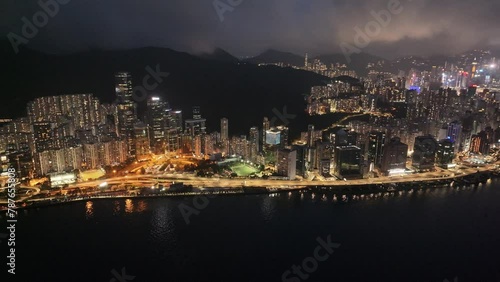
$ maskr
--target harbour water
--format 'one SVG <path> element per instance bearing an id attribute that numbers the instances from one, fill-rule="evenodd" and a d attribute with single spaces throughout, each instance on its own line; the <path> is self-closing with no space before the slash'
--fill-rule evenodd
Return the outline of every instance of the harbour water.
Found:
<path id="1" fill-rule="evenodd" d="M 363 195 L 342 195 L 337 192 L 316 190 L 290 193 L 229 196 L 94 200 L 20 211 L 16 233 L 16 280 L 29 282 L 84 281 L 190 281 L 376 281 L 500 281 L 500 179 L 494 179 L 477 186 L 412 189 L 401 191 Z M 322 247 L 322 260 L 314 259 L 316 249 L 330 239 L 336 246 L 332 253 Z M 301 274 L 294 273 L 294 264 L 301 267 Z"/>

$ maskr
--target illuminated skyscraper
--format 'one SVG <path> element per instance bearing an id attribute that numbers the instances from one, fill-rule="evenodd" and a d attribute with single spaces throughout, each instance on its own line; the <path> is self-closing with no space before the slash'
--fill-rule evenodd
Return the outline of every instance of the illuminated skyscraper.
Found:
<path id="1" fill-rule="evenodd" d="M 330 142 L 318 142 L 316 148 L 316 155 L 315 159 L 317 162 L 316 167 L 318 167 L 319 171 L 319 172 L 322 176 L 329 177 L 331 176 L 332 159 L 334 151 L 334 145 Z"/>
<path id="2" fill-rule="evenodd" d="M 288 146 L 289 144 L 289 128 L 285 126 L 278 126 L 277 129 L 278 130 L 280 131 L 280 143 L 279 143 L 281 148 L 284 148 Z"/>
<path id="3" fill-rule="evenodd" d="M 185 121 L 185 129 L 187 134 L 194 138 L 194 136 L 204 134 L 206 133 L 206 129 L 205 122 L 206 124 L 206 119 L 189 119 Z"/>
<path id="4" fill-rule="evenodd" d="M 334 159 L 332 163 L 333 173 L 335 176 L 341 179 L 358 179 L 363 177 L 361 162 L 361 148 L 354 146 L 336 146 L 334 152 Z"/>
<path id="5" fill-rule="evenodd" d="M 195 120 L 202 119 L 201 112 L 201 108 L 198 106 L 194 106 L 193 109 L 193 119 Z"/>
<path id="6" fill-rule="evenodd" d="M 308 153 L 307 147 L 307 143 L 303 142 L 297 142 L 292 145 L 292 149 L 297 152 L 296 153 L 296 171 L 297 175 L 304 177 L 306 173 L 307 169 L 307 151 Z"/>
<path id="7" fill-rule="evenodd" d="M 282 149 L 278 151 L 277 162 L 277 171 L 278 175 L 285 177 L 286 177 L 291 180 L 295 179 L 296 175 L 296 166 L 297 152 L 289 149 Z"/>
<path id="8" fill-rule="evenodd" d="M 116 113 L 118 124 L 118 133 L 121 138 L 126 141 L 127 144 L 129 157 L 135 157 L 134 125 L 137 119 L 137 113 L 136 104 L 132 100 L 132 96 L 133 92 L 131 76 L 128 72 L 115 73 L 115 88 L 117 100 L 116 109 Z"/>
<path id="9" fill-rule="evenodd" d="M 119 72 L 115 74 L 115 91 L 117 99 L 117 103 L 128 103 L 133 102 L 132 98 L 133 96 L 132 77 L 130 73 L 128 72 Z"/>
<path id="10" fill-rule="evenodd" d="M 266 145 L 270 145 L 272 146 L 279 145 L 281 142 L 281 131 L 276 128 L 273 128 L 266 131 L 265 134 Z"/>
<path id="11" fill-rule="evenodd" d="M 262 146 L 264 147 L 267 143 L 266 137 L 267 139 L 266 133 L 270 128 L 270 123 L 267 117 L 264 117 L 263 121 L 262 134 Z"/>
<path id="12" fill-rule="evenodd" d="M 405 172 L 406 168 L 407 157 L 408 149 L 408 145 L 401 142 L 399 138 L 392 138 L 389 143 L 385 144 L 384 153 L 382 158 L 381 167 L 382 172 L 388 175 L 401 174 Z"/>
<path id="13" fill-rule="evenodd" d="M 221 141 L 224 142 L 228 140 L 229 139 L 228 126 L 228 119 L 226 118 L 222 118 L 221 121 Z"/>
<path id="14" fill-rule="evenodd" d="M 199 106 L 195 106 L 194 108 L 193 106 L 193 114 L 192 119 L 189 119 L 185 121 L 185 129 L 188 134 L 194 138 L 194 136 L 207 133 L 206 132 L 206 119 L 203 119 L 201 115 L 201 111 Z"/>
<path id="15" fill-rule="evenodd" d="M 377 166 L 381 164 L 383 154 L 386 137 L 386 133 L 382 132 L 377 132 L 375 131 L 370 133 L 369 137 L 368 146 L 368 159 L 373 165 Z"/>
<path id="16" fill-rule="evenodd" d="M 259 148 L 259 129 L 256 127 L 252 127 L 250 130 L 249 138 L 250 154 L 250 159 L 254 162 L 256 162 L 257 161 L 260 149 Z"/>
<path id="17" fill-rule="evenodd" d="M 167 129 L 167 139 L 168 141 L 167 146 L 167 150 L 171 152 L 175 152 L 181 148 L 181 136 L 183 129 L 182 111 L 172 110 L 168 112 Z"/>
<path id="18" fill-rule="evenodd" d="M 413 161 L 412 165 L 419 171 L 425 170 L 429 170 L 434 168 L 436 155 L 438 147 L 437 141 L 430 134 L 425 136 L 420 136 L 416 137 L 415 142 L 413 156 Z"/>
<path id="19" fill-rule="evenodd" d="M 315 139 L 314 137 L 315 135 L 315 129 L 314 125 L 310 125 L 308 126 L 307 141 L 307 145 L 308 147 L 312 147 L 314 143 Z"/>
<path id="20" fill-rule="evenodd" d="M 454 150 L 454 144 L 452 140 L 450 139 L 444 139 L 439 141 L 436 159 L 436 163 L 441 167 L 445 168 L 449 168 L 453 163 L 454 157 L 455 157 Z"/>
<path id="21" fill-rule="evenodd" d="M 167 133 L 168 103 L 164 101 L 162 101 L 160 97 L 151 97 L 147 103 L 147 116 L 148 124 L 150 128 L 150 137 L 151 147 L 154 148 L 154 153 L 161 154 L 165 152 L 167 142 L 166 137 Z"/>
<path id="22" fill-rule="evenodd" d="M 447 136 L 443 139 L 449 139 L 453 144 L 454 142 L 454 148 L 455 152 L 457 152 L 461 143 L 462 127 L 461 123 L 458 121 L 453 121 L 448 125 L 447 132 Z"/>
<path id="23" fill-rule="evenodd" d="M 206 133 L 206 119 L 203 119 L 201 115 L 200 107 L 196 106 L 194 107 L 193 108 L 193 118 L 185 121 L 185 133 L 190 137 L 191 141 L 191 150 L 192 150 L 196 149 L 195 145 L 197 144 L 196 141 L 197 136 L 205 135 Z M 201 147 L 199 151 L 204 152 L 204 148 Z M 204 145 L 201 141 L 198 143 L 202 143 L 202 147 Z M 199 137 L 204 140 L 204 136 L 203 138 Z"/>

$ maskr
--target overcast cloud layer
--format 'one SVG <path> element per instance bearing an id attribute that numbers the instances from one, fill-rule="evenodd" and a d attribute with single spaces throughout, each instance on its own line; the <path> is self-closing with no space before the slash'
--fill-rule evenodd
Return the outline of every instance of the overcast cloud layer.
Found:
<path id="1" fill-rule="evenodd" d="M 62 5 L 58 14 L 28 43 L 29 47 L 54 53 L 79 51 L 94 48 L 117 49 L 150 46 L 161 46 L 189 52 L 207 52 L 218 46 L 237 56 L 252 56 L 270 48 L 302 54 L 308 52 L 313 55 L 338 52 L 340 42 L 353 43 L 354 27 L 364 28 L 373 18 L 369 12 L 385 9 L 391 0 L 368 0 L 364 1 L 344 0 L 245 0 L 231 12 L 225 12 L 222 23 L 211 0 L 71 0 L 68 4 Z M 456 53 L 477 47 L 494 46 L 500 45 L 500 1 L 482 0 L 400 0 L 404 10 L 398 15 L 393 15 L 389 25 L 363 50 L 387 58 L 410 54 L 423 55 Z M 10 31 L 21 35 L 22 17 L 32 18 L 33 14 L 40 9 L 36 1 L 6 0 L 0 4 L 0 30 L 4 39 Z M 223 2 L 232 0 L 219 0 Z"/>

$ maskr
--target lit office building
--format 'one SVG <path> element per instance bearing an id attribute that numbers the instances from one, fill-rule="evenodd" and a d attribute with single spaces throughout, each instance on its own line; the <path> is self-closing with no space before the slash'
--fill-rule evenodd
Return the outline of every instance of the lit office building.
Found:
<path id="1" fill-rule="evenodd" d="M 203 119 L 201 116 L 200 108 L 196 106 L 197 107 L 193 107 L 193 118 L 185 121 L 185 127 L 186 133 L 192 137 L 193 138 L 197 135 L 206 134 L 206 119 Z"/>
<path id="2" fill-rule="evenodd" d="M 436 164 L 443 168 L 449 168 L 454 167 L 453 161 L 455 156 L 454 143 L 451 139 L 441 139 L 438 144 L 438 148 L 436 156 Z"/>
<path id="3" fill-rule="evenodd" d="M 412 163 L 413 167 L 419 171 L 430 170 L 434 168 L 436 155 L 438 147 L 437 141 L 430 134 L 425 136 L 420 136 L 416 137 L 415 141 L 414 150 L 412 158 Z"/>
<path id="4" fill-rule="evenodd" d="M 249 143 L 250 149 L 249 147 L 250 153 L 250 160 L 253 162 L 257 162 L 260 150 L 259 147 L 259 130 L 257 127 L 253 127 L 250 129 L 249 138 Z"/>
<path id="5" fill-rule="evenodd" d="M 119 137 L 127 142 L 127 149 L 129 157 L 135 157 L 134 125 L 137 120 L 137 109 L 135 104 L 132 99 L 133 95 L 132 80 L 130 73 L 124 72 L 119 73 L 115 74 L 115 88 L 117 100 L 116 111 L 116 119 L 118 123 L 118 129 Z"/>
<path id="6" fill-rule="evenodd" d="M 168 124 L 167 129 L 167 150 L 171 152 L 178 151 L 181 147 L 181 137 L 183 129 L 182 111 L 172 110 L 168 112 L 167 123 Z"/>
<path id="7" fill-rule="evenodd" d="M 337 146 L 334 150 L 334 160 L 332 164 L 333 174 L 340 179 L 359 179 L 363 177 L 361 154 L 361 149 L 356 146 Z"/>
<path id="8" fill-rule="evenodd" d="M 308 126 L 307 137 L 307 145 L 308 147 L 312 147 L 313 146 L 315 141 L 316 141 L 315 134 L 315 129 L 314 125 L 310 125 Z"/>
<path id="9" fill-rule="evenodd" d="M 382 172 L 387 175 L 396 175 L 405 173 L 406 169 L 407 156 L 408 150 L 408 145 L 401 142 L 400 138 L 392 138 L 389 143 L 385 144 L 384 153 L 382 159 L 381 168 Z"/>
<path id="10" fill-rule="evenodd" d="M 128 72 L 117 72 L 119 73 L 115 73 L 115 91 L 118 103 L 129 103 L 133 101 L 132 97 L 133 97 L 132 77 L 130 73 Z"/>
<path id="11" fill-rule="evenodd" d="M 296 151 L 296 174 L 302 177 L 306 177 L 307 167 L 307 151 L 308 153 L 307 147 L 307 143 L 305 142 L 297 142 L 292 145 L 292 150 Z"/>
<path id="12" fill-rule="evenodd" d="M 265 139 L 266 145 L 272 145 L 270 146 L 279 145 L 281 142 L 281 131 L 276 128 L 272 128 L 274 129 L 270 129 L 265 132 Z"/>
<path id="13" fill-rule="evenodd" d="M 455 152 L 458 152 L 460 144 L 461 144 L 462 126 L 460 122 L 458 121 L 453 121 L 448 125 L 447 129 L 447 133 L 445 137 L 442 139 L 448 139 L 454 144 L 454 148 Z"/>
<path id="14" fill-rule="evenodd" d="M 295 179 L 296 175 L 297 152 L 289 149 L 280 149 L 279 151 L 278 149 L 277 164 L 277 175 L 285 177 L 291 180 Z"/>
<path id="15" fill-rule="evenodd" d="M 185 127 L 187 134 L 194 138 L 197 135 L 205 134 L 206 132 L 206 125 L 205 127 L 206 120 L 204 119 L 200 119 L 196 120 L 192 119 L 189 119 L 185 121 Z"/>
<path id="16" fill-rule="evenodd" d="M 332 159 L 334 151 L 334 147 L 332 143 L 328 142 L 318 142 L 316 148 L 316 154 L 315 160 L 318 162 L 314 165 L 319 169 L 319 173 L 323 176 L 328 177 L 332 176 L 331 175 Z"/>
<path id="17" fill-rule="evenodd" d="M 332 144 L 336 146 L 356 146 L 357 144 L 358 135 L 357 133 L 353 131 L 349 131 L 345 129 L 341 129 L 333 133 L 330 134 L 329 138 Z"/>
<path id="18" fill-rule="evenodd" d="M 369 133 L 368 144 L 368 161 L 372 164 L 371 166 L 373 170 L 373 166 L 377 166 L 380 165 L 383 156 L 384 148 L 386 140 L 386 133 L 382 132 L 374 132 L 376 131 Z"/>
<path id="19" fill-rule="evenodd" d="M 287 147 L 289 144 L 289 128 L 285 126 L 278 126 L 277 128 L 280 132 L 280 147 L 283 148 Z"/>
<path id="20" fill-rule="evenodd" d="M 162 101 L 160 97 L 151 97 L 147 103 L 147 118 L 149 127 L 150 127 L 149 136 L 151 144 L 150 144 L 156 154 L 160 154 L 164 153 L 167 145 L 166 143 L 167 127 L 168 126 L 167 119 L 167 111 L 169 107 L 167 102 Z"/>
<path id="21" fill-rule="evenodd" d="M 266 139 L 267 137 L 267 132 L 270 128 L 270 122 L 267 117 L 264 117 L 263 121 L 262 134 L 262 145 L 263 147 L 268 144 Z"/>

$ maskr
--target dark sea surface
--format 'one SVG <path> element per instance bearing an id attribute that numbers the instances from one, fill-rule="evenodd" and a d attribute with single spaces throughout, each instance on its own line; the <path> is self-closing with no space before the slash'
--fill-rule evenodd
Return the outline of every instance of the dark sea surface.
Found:
<path id="1" fill-rule="evenodd" d="M 20 211 L 16 232 L 16 276 L 1 281 L 45 282 L 68 281 L 154 282 L 187 281 L 278 281 L 411 281 L 428 282 L 455 281 L 500 281 L 500 179 L 494 179 L 475 187 L 424 188 L 420 191 L 368 196 L 343 200 L 341 195 L 334 192 L 299 192 L 268 195 L 220 196 L 211 199 L 197 197 L 114 200 L 98 200 Z M 3 263 L 7 253 L 4 240 L 2 248 Z M 322 247 L 329 242 L 333 244 L 330 249 Z"/>

